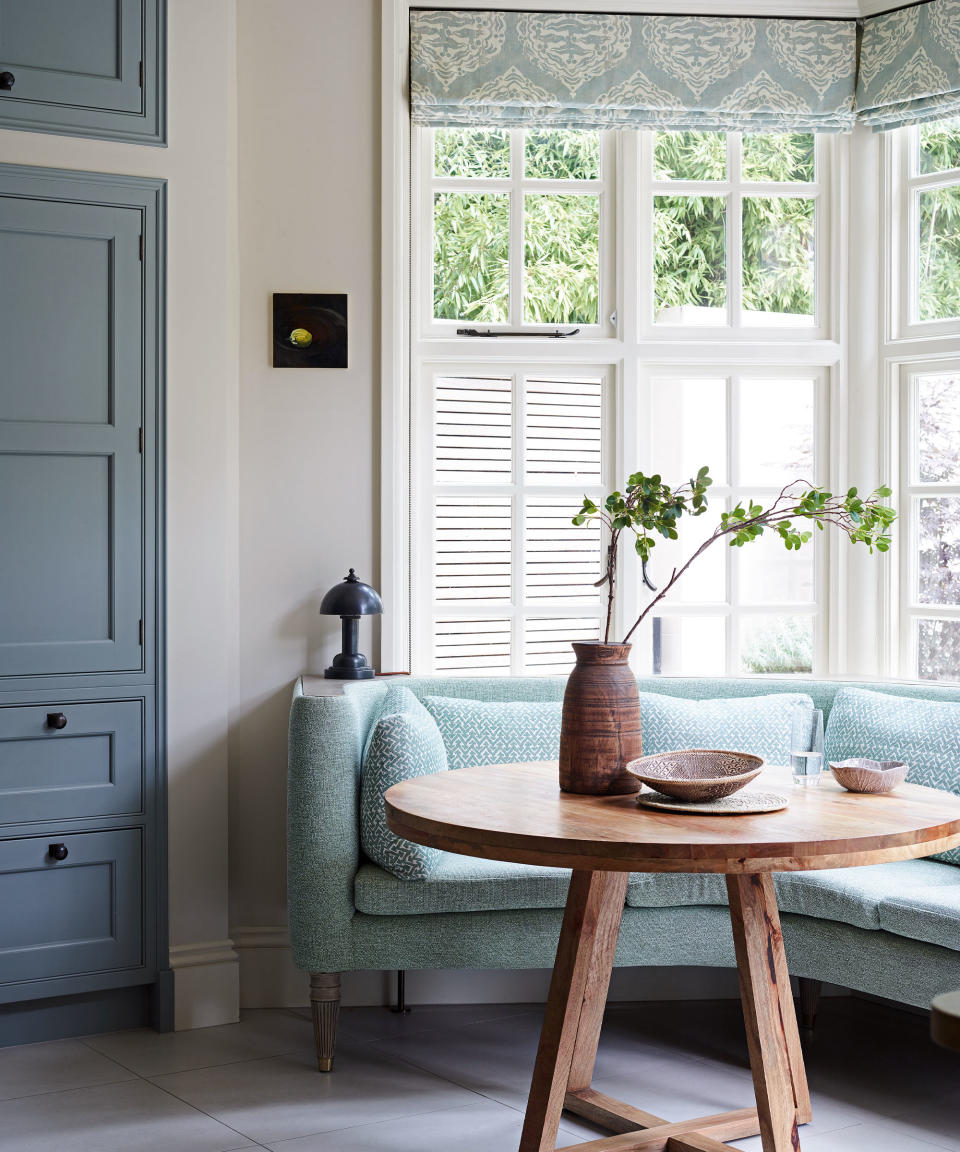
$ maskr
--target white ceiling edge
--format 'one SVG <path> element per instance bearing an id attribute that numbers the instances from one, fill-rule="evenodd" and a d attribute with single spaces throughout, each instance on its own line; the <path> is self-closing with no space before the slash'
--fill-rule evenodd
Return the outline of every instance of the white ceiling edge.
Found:
<path id="1" fill-rule="evenodd" d="M 836 18 L 851 18 L 886 10 L 896 5 L 896 0 L 395 0 L 405 7 L 536 11 L 552 12 L 556 11 L 641 14 L 647 12 L 668 15 L 703 15 Z"/>

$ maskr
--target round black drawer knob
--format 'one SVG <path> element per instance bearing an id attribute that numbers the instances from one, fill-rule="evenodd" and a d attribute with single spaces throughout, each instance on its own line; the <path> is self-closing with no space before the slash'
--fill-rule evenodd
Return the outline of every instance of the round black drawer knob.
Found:
<path id="1" fill-rule="evenodd" d="M 51 843 L 48 847 L 48 851 L 51 858 L 58 861 L 66 860 L 68 854 L 68 849 L 66 845 L 62 843 Z"/>
<path id="2" fill-rule="evenodd" d="M 61 712 L 47 713 L 47 723 L 50 728 L 57 730 L 63 730 L 67 725 L 67 719 L 64 713 Z"/>
<path id="3" fill-rule="evenodd" d="M 9 71 L 2 71 L 0 74 L 0 90 L 5 91 L 11 91 L 15 82 L 15 77 L 13 73 Z"/>

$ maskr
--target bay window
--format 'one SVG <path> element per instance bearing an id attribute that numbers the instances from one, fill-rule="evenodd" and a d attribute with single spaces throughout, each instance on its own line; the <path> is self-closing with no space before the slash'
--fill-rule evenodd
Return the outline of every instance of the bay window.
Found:
<path id="1" fill-rule="evenodd" d="M 899 235 L 899 261 L 895 263 L 889 287 L 892 304 L 890 338 L 886 352 L 892 367 L 891 435 L 900 480 L 897 505 L 901 512 L 898 584 L 898 672 L 913 679 L 960 680 L 960 120 L 950 119 L 901 129 L 890 142 L 893 228 Z"/>
<path id="2" fill-rule="evenodd" d="M 411 655 L 414 670 L 458 674 L 563 673 L 572 665 L 571 640 L 597 638 L 605 605 L 598 582 L 605 543 L 597 529 L 570 524 L 584 496 L 598 500 L 638 468 L 680 481 L 707 463 L 715 479 L 708 516 L 683 525 L 679 542 L 659 542 L 649 569 L 653 582 L 698 546 L 704 526 L 742 497 L 771 498 L 792 480 L 829 484 L 830 389 L 838 355 L 828 289 L 841 275 L 830 242 L 830 166 L 839 142 L 803 133 L 764 136 L 721 132 L 528 130 L 480 128 L 413 129 L 410 481 Z M 696 567 L 634 639 L 637 671 L 672 673 L 811 672 L 825 668 L 827 542 L 797 555 L 764 540 L 743 551 L 719 546 Z M 637 565 L 628 559 L 615 631 L 622 633 L 647 596 Z"/>

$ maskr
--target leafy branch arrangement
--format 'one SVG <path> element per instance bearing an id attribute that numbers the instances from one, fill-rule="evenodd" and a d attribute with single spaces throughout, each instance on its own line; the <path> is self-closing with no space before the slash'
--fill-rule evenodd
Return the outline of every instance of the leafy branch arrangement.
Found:
<path id="1" fill-rule="evenodd" d="M 675 567 L 660 590 L 648 578 L 647 565 L 658 536 L 670 540 L 678 540 L 677 521 L 685 514 L 698 517 L 707 511 L 707 490 L 713 483 L 706 465 L 688 481 L 673 489 L 665 484 L 659 475 L 631 474 L 624 492 L 616 491 L 607 496 L 601 509 L 588 497 L 572 522 L 576 525 L 598 520 L 606 527 L 609 538 L 604 573 L 596 586 L 607 585 L 607 605 L 604 643 L 609 642 L 616 582 L 618 550 L 622 534 L 631 531 L 642 564 L 644 584 L 655 594 L 624 637 L 625 644 L 643 620 L 698 558 L 720 539 L 727 539 L 731 547 L 742 547 L 769 531 L 777 534 L 788 550 L 798 550 L 812 539 L 814 527 L 821 532 L 830 524 L 843 531 L 852 543 L 864 543 L 870 551 L 887 552 L 891 542 L 889 531 L 898 513 L 882 502 L 892 494 L 884 485 L 864 497 L 852 486 L 843 497 L 799 480 L 789 483 L 766 508 L 751 499 L 723 512 L 716 528 L 681 566 Z"/>

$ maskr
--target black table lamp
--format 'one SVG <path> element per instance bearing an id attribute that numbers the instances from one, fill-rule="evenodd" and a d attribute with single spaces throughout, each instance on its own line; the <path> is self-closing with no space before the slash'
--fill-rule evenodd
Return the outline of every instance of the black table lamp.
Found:
<path id="1" fill-rule="evenodd" d="M 382 614 L 383 606 L 379 594 L 370 586 L 360 581 L 352 567 L 344 580 L 329 590 L 323 598 L 319 612 L 326 615 L 339 615 L 342 620 L 342 651 L 334 657 L 332 665 L 325 670 L 325 677 L 337 679 L 365 679 L 374 677 L 375 669 L 368 665 L 366 657 L 358 651 L 359 619 L 361 615 Z"/>

